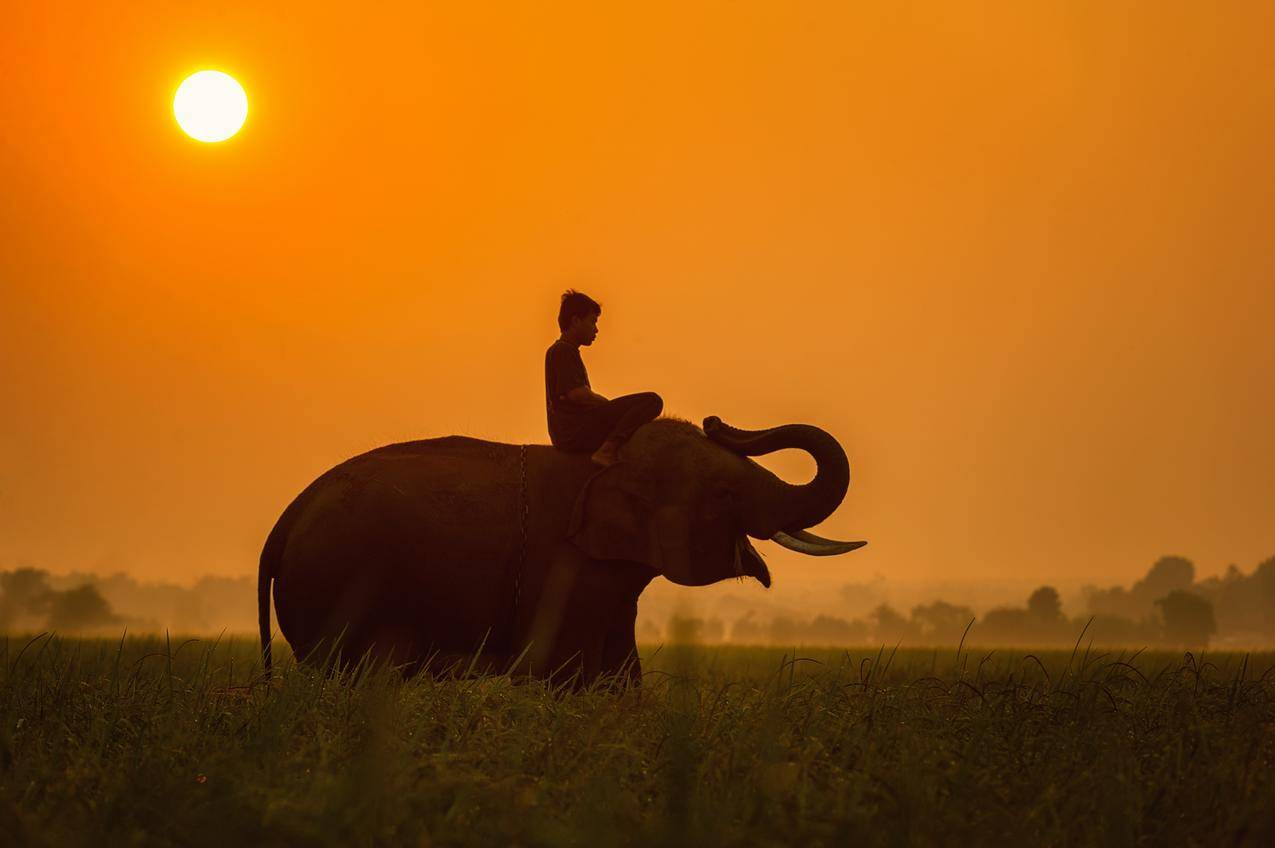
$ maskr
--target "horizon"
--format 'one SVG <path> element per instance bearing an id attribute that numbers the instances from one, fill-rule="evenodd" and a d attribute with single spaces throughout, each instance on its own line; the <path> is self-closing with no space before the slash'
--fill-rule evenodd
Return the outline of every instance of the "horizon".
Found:
<path id="1" fill-rule="evenodd" d="M 829 573 L 801 576 L 794 582 L 803 587 L 810 581 L 856 586 L 890 585 L 910 587 L 915 594 L 935 593 L 934 598 L 940 598 L 943 591 L 954 588 L 962 591 L 966 587 L 991 590 L 987 593 L 994 596 L 1025 587 L 1053 586 L 1066 596 L 1078 598 L 1083 588 L 1105 589 L 1131 584 L 1145 575 L 1147 568 L 1157 560 L 1178 555 L 1167 553 L 1157 557 L 1139 572 L 1129 579 L 1107 581 L 1060 575 L 1052 579 L 1047 577 L 1005 576 L 993 579 L 973 577 L 899 579 L 877 571 L 867 575 L 859 574 Z M 0 563 L 0 572 L 27 569 L 43 571 L 60 581 L 83 577 L 106 579 L 123 576 L 147 586 L 169 586 L 189 590 L 205 579 L 256 579 L 256 574 L 220 574 L 211 572 L 183 575 L 174 579 L 161 574 L 153 577 L 141 576 L 127 570 L 97 571 L 90 569 L 52 569 L 31 563 Z M 1196 562 L 1196 582 L 1223 578 L 1232 566 L 1248 577 L 1262 563 L 1275 558 L 1274 553 L 1251 564 L 1231 563 L 1215 571 L 1204 571 Z M 667 590 L 685 595 L 690 602 L 707 587 L 677 585 L 658 576 Z M 747 592 L 753 588 L 750 584 L 736 585 L 728 580 L 712 586 L 734 587 Z M 772 587 L 761 598 L 774 593 Z"/>
<path id="2" fill-rule="evenodd" d="M 912 645 L 947 645 L 967 623 L 970 644 L 1022 647 L 1029 644 L 1054 645 L 1089 634 L 1104 646 L 1162 646 L 1175 627 L 1160 606 L 1176 588 L 1205 599 L 1214 631 L 1204 637 L 1213 649 L 1262 649 L 1275 643 L 1261 606 L 1272 590 L 1275 555 L 1251 569 L 1215 576 L 1198 575 L 1189 561 L 1166 555 L 1130 586 L 1026 579 L 935 583 L 890 582 L 880 575 L 859 583 L 829 579 L 777 585 L 777 590 L 757 595 L 746 582 L 724 581 L 708 587 L 685 587 L 658 579 L 641 594 L 635 623 L 640 640 L 647 644 L 679 639 L 679 626 L 692 627 L 695 642 L 745 644 L 859 645 L 903 640 Z M 122 571 L 109 575 L 36 572 L 22 576 L 0 568 L 0 629 L 13 633 L 54 630 L 105 635 L 118 631 L 253 634 L 258 623 L 253 578 L 206 575 L 189 585 L 137 579 Z M 1041 592 L 1054 598 L 1042 608 L 1034 602 Z"/>

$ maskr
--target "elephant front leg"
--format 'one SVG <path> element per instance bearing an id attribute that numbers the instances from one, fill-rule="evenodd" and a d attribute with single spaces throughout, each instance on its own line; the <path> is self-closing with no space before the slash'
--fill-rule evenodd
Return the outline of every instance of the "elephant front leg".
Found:
<path id="1" fill-rule="evenodd" d="M 601 674 L 610 680 L 613 688 L 634 688 L 641 685 L 642 671 L 635 640 L 636 600 L 621 610 L 615 621 L 609 625 L 604 637 L 601 667 Z"/>
<path id="2" fill-rule="evenodd" d="M 638 685 L 641 677 L 641 670 L 631 629 L 626 631 L 611 624 L 595 622 L 592 627 L 583 628 L 574 634 L 577 638 L 564 640 L 563 652 L 558 655 L 553 680 L 572 680 L 572 685 L 577 691 L 601 684 L 606 689 L 618 691 Z M 568 645 L 577 649 L 567 655 Z"/>
<path id="3" fill-rule="evenodd" d="M 576 687 L 590 687 L 600 678 L 619 680 L 621 685 L 636 685 L 641 675 L 634 637 L 638 594 L 651 578 L 651 573 L 624 562 L 587 560 L 571 546 L 564 546 L 553 559 L 537 587 L 530 623 L 526 668 L 530 674 L 561 681 L 573 676 Z"/>

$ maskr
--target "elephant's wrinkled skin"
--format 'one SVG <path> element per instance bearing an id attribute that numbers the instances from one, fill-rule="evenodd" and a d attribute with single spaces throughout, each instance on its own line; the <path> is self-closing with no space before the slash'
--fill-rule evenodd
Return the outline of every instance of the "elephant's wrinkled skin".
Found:
<path id="1" fill-rule="evenodd" d="M 830 515 L 844 497 L 850 473 L 844 452 L 830 435 L 804 424 L 759 431 L 736 430 L 711 417 L 702 429 L 682 420 L 661 419 L 641 427 L 623 447 L 619 464 L 600 470 L 586 458 L 541 445 L 519 446 L 451 436 L 386 446 L 350 459 L 320 476 L 289 505 L 264 543 L 259 574 L 259 607 L 263 650 L 269 670 L 271 580 L 280 629 L 298 656 L 324 658 L 335 644 L 342 660 L 354 660 L 366 653 L 398 663 L 436 668 L 478 652 L 483 669 L 506 670 L 521 656 L 518 673 L 546 676 L 577 673 L 580 684 L 621 671 L 638 681 L 634 628 L 638 595 L 656 575 L 684 585 L 705 585 L 735 576 L 752 576 L 769 587 L 770 572 L 746 538 L 771 539 L 812 554 L 841 553 L 863 544 L 831 542 L 802 531 Z M 804 487 L 787 484 L 747 457 L 796 446 L 814 454 L 819 471 Z"/>

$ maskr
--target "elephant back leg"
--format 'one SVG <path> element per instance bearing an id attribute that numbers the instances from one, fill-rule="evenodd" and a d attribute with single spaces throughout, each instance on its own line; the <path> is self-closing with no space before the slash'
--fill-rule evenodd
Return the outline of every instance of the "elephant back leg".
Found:
<path id="1" fill-rule="evenodd" d="M 298 518 L 275 579 L 275 599 L 280 629 L 289 642 L 320 662 L 336 647 L 343 662 L 358 662 L 370 650 L 375 659 L 418 666 L 440 653 L 463 654 L 493 647 L 492 638 L 509 638 L 502 632 L 491 636 L 513 594 L 505 590 L 502 569 L 509 557 L 500 534 L 486 534 L 483 545 L 464 545 L 467 536 L 457 535 L 446 518 L 449 511 L 403 497 L 392 487 L 358 480 L 340 479 L 312 498 L 307 510 Z"/>

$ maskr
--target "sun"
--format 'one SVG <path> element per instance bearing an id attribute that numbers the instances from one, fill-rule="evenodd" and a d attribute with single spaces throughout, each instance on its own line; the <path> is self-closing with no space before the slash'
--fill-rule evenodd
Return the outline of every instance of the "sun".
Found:
<path id="1" fill-rule="evenodd" d="M 248 104 L 244 90 L 234 78 L 220 71 L 204 70 L 190 75 L 179 86 L 173 100 L 173 110 L 177 123 L 190 137 L 203 142 L 220 142 L 232 137 L 240 130 L 247 116 Z"/>

